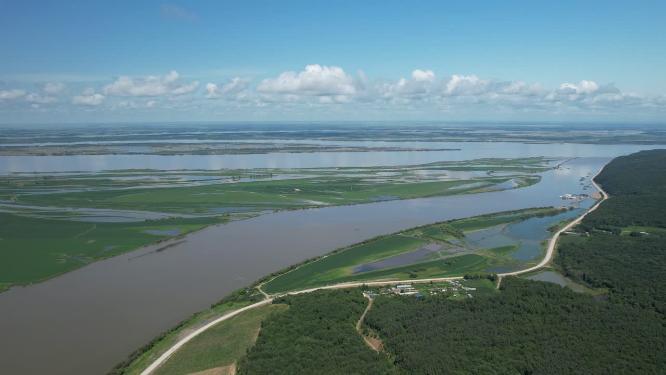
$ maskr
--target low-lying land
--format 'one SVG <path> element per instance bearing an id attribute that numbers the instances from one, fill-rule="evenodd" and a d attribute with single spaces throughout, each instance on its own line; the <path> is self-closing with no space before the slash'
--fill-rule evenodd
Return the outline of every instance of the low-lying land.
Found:
<path id="1" fill-rule="evenodd" d="M 219 214 L 235 212 L 301 208 L 362 203 L 378 201 L 458 194 L 514 188 L 531 185 L 539 181 L 538 173 L 550 169 L 549 160 L 542 158 L 518 159 L 481 159 L 463 162 L 445 162 L 399 167 L 273 169 L 225 170 L 216 171 L 194 170 L 172 171 L 136 170 L 90 173 L 28 174 L 12 174 L 0 178 L 0 200 L 24 206 L 44 206 L 134 210 L 188 214 Z"/>
<path id="2" fill-rule="evenodd" d="M 570 212 L 561 208 L 537 208 L 486 215 L 464 219 L 432 224 L 369 240 L 361 244 L 338 250 L 316 261 L 305 261 L 304 266 L 314 265 L 321 267 L 320 261 L 343 254 L 342 260 L 353 265 L 356 259 L 376 259 L 386 253 L 396 254 L 410 247 L 398 246 L 407 233 L 415 241 L 452 241 L 458 243 L 458 247 L 467 246 L 469 251 L 474 250 L 478 254 L 469 254 L 484 259 L 484 264 L 499 263 L 508 264 L 516 262 L 508 257 L 518 246 L 506 246 L 491 249 L 473 248 L 471 244 L 465 245 L 465 233 L 473 233 L 480 230 L 547 217 L 557 222 L 559 216 Z M 195 316 L 177 328 L 140 350 L 127 361 L 116 368 L 115 373 L 137 374 L 176 342 L 177 338 L 186 334 L 195 327 L 203 325 L 211 316 L 219 316 L 230 310 L 229 306 L 242 307 L 259 300 L 261 289 L 272 293 L 321 284 L 316 277 L 319 269 L 309 270 L 305 274 L 293 274 L 293 268 L 275 273 L 279 277 L 269 276 L 249 287 L 227 298 L 210 310 Z M 491 295 L 497 293 L 494 282 L 485 277 L 486 273 L 476 273 L 483 268 L 477 267 L 464 267 L 464 261 L 468 255 L 460 255 L 452 259 L 449 265 L 442 263 L 444 268 L 453 265 L 462 265 L 459 269 L 450 268 L 438 274 L 433 268 L 432 275 L 443 276 L 445 272 L 461 276 L 468 273 L 470 279 L 460 282 L 414 285 L 415 290 L 424 295 L 437 295 L 454 300 L 469 298 L 468 295 Z M 399 278 L 406 267 L 394 267 L 385 271 L 387 278 Z M 198 336 L 181 349 L 192 353 L 191 345 L 205 352 L 212 349 L 204 349 L 200 347 L 200 337 Z M 390 288 L 376 288 L 372 290 L 378 294 L 395 294 Z M 280 275 L 291 277 L 273 285 L 275 290 L 269 288 L 269 284 L 280 279 Z M 417 272 L 431 261 L 410 266 Z M 369 248 L 377 251 L 359 256 L 356 252 Z M 324 264 L 324 266 L 340 267 L 341 262 L 336 262 Z M 179 356 L 173 356 L 166 362 L 181 361 Z M 546 234 L 548 225 L 543 225 L 542 229 Z M 292 284 L 288 287 L 281 284 L 283 282 Z M 360 296 L 360 292 L 356 289 L 356 297 Z M 190 359 L 182 359 L 187 362 L 194 361 Z M 289 302 L 293 297 L 285 297 Z M 216 345 L 210 342 L 205 345 Z M 293 277 L 297 275 L 302 279 Z"/>
<path id="3" fill-rule="evenodd" d="M 132 250 L 142 246 L 184 235 L 209 225 L 247 218 L 271 211 L 366 203 L 378 201 L 472 193 L 517 188 L 537 183 L 541 172 L 549 168 L 551 160 L 540 158 L 520 159 L 484 159 L 462 162 L 447 162 L 401 167 L 284 169 L 154 171 L 150 170 L 133 170 L 92 173 L 75 172 L 50 174 L 36 173 L 19 173 L 2 176 L 0 182 L 0 290 L 15 284 L 26 284 L 40 281 L 98 260 Z"/>
<path id="4" fill-rule="evenodd" d="M 428 225 L 372 239 L 334 252 L 297 266 L 292 270 L 276 276 L 261 286 L 268 293 L 278 293 L 293 290 L 351 281 L 406 279 L 454 276 L 486 271 L 493 267 L 506 267 L 532 263 L 527 262 L 521 263 L 509 256 L 521 246 L 520 238 L 510 242 L 497 241 L 497 247 L 483 247 L 488 244 L 487 237 L 501 234 L 502 225 L 519 222 L 535 217 L 553 216 L 566 212 L 566 209 L 552 208 L 538 208 L 487 215 L 466 219 L 450 221 Z M 485 240 L 480 245 L 473 242 L 469 235 L 477 231 L 497 227 L 497 232 L 484 233 Z"/>
<path id="5" fill-rule="evenodd" d="M 661 276 L 666 268 L 666 230 L 661 209 L 645 209 L 666 196 L 666 151 L 650 151 L 616 159 L 596 178 L 612 196 L 586 218 L 559 244 L 553 268 L 593 290 L 593 294 L 577 293 L 555 284 L 510 277 L 505 278 L 499 289 L 494 289 L 493 276 L 473 276 L 461 282 L 406 285 L 389 288 L 358 288 L 342 290 L 323 290 L 276 299 L 274 303 L 287 304 L 290 308 L 265 317 L 256 342 L 238 362 L 238 374 L 379 373 L 383 374 L 474 373 L 561 373 L 582 374 L 635 373 L 658 374 L 666 367 L 666 329 L 664 325 L 666 286 Z M 503 220 L 496 216 L 439 226 L 432 235 L 452 238 L 460 231 L 478 228 L 485 221 Z M 375 300 L 362 322 L 361 332 L 355 328 L 368 303 L 361 291 Z M 381 343 L 379 353 L 365 343 L 364 336 Z"/>
<path id="6" fill-rule="evenodd" d="M 248 288 L 234 292 L 208 309 L 193 315 L 168 331 L 157 337 L 143 347 L 136 350 L 124 361 L 111 370 L 108 374 L 139 374 L 155 360 L 159 355 L 167 350 L 179 340 L 182 336 L 203 326 L 220 316 L 262 300 L 265 297 L 254 288 Z M 239 353 L 236 348 L 230 348 L 226 343 L 215 340 L 213 335 L 211 340 L 205 340 L 207 344 L 211 346 L 214 353 L 204 357 L 199 357 L 195 360 L 185 359 L 195 367 L 203 363 L 208 364 L 215 361 L 214 367 L 219 367 L 226 363 L 230 364 L 241 357 L 245 352 Z M 233 339 L 236 344 L 245 343 L 251 343 L 256 339 L 253 335 L 249 341 L 245 334 L 250 330 L 235 331 L 239 336 Z M 241 315 L 228 321 L 232 322 L 240 320 L 250 325 L 255 324 L 256 320 L 262 320 L 266 315 L 258 316 L 254 319 L 246 319 Z M 218 352 L 221 345 L 232 350 L 233 355 L 225 351 Z M 224 335 L 231 331 L 221 328 L 217 333 Z M 237 354 L 241 355 L 237 358 L 232 358 Z M 236 328 L 226 326 L 231 330 Z M 193 341 L 195 346 L 199 341 Z"/>
<path id="7" fill-rule="evenodd" d="M 0 156 L 53 156 L 76 155 L 112 155 L 116 154 L 129 155 L 227 155 L 250 154 L 285 153 L 339 152 L 408 152 L 431 151 L 458 151 L 458 149 L 406 147 L 378 147 L 331 145 L 323 145 L 303 143 L 297 144 L 286 143 L 210 142 L 175 143 L 137 142 L 103 144 L 97 144 L 93 143 L 73 144 L 11 145 L 0 146 Z"/>
<path id="8" fill-rule="evenodd" d="M 185 347 L 180 350 L 171 358 L 169 362 L 159 368 L 155 373 L 162 375 L 190 373 L 212 369 L 216 369 L 221 373 L 233 374 L 238 360 L 244 356 L 249 348 L 253 346 L 262 327 L 262 322 L 273 314 L 286 310 L 288 305 L 275 303 L 250 310 L 227 321 L 223 322 L 198 336 Z"/>
<path id="9" fill-rule="evenodd" d="M 15 284 L 30 284 L 81 267 L 94 261 L 110 257 L 165 239 L 171 233 L 182 236 L 212 224 L 225 222 L 223 217 L 195 218 L 168 218 L 157 220 L 130 222 L 106 222 L 100 223 L 38 218 L 5 213 L 0 212 L 0 291 Z M 163 250 L 158 247 L 156 251 Z"/>
<path id="10" fill-rule="evenodd" d="M 438 122 L 410 122 L 406 123 L 380 124 L 375 122 L 346 124 L 342 123 L 289 123 L 289 131 L 285 132 L 284 124 L 233 123 L 221 124 L 158 124 L 137 125 L 101 124 L 96 128 L 99 132 L 93 141 L 89 136 L 90 129 L 86 127 L 44 127 L 27 129 L 23 127 L 3 127 L 0 137 L 0 144 L 4 146 L 30 144 L 45 144 L 69 146 L 78 144 L 99 145 L 149 144 L 160 143 L 170 145 L 185 143 L 193 144 L 211 142 L 231 144 L 241 149 L 245 144 L 279 144 L 284 147 L 283 139 L 287 139 L 304 144 L 313 144 L 312 140 L 332 142 L 384 141 L 401 142 L 508 142 L 618 144 L 666 144 L 666 135 L 661 124 L 628 125 L 614 124 L 612 130 L 597 125 L 579 124 L 490 123 L 486 122 L 477 123 L 449 124 Z"/>

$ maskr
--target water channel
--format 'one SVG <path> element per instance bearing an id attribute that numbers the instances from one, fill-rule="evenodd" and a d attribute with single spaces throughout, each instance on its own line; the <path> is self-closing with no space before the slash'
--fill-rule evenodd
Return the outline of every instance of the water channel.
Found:
<path id="1" fill-rule="evenodd" d="M 193 313 L 206 308 L 232 291 L 247 285 L 264 275 L 314 256 L 379 235 L 438 221 L 522 208 L 564 205 L 559 195 L 567 193 L 583 193 L 580 177 L 589 178 L 614 156 L 652 147 L 575 145 L 569 146 L 511 144 L 515 149 L 500 156 L 519 153 L 525 148 L 533 150 L 522 156 L 542 155 L 563 157 L 586 156 L 571 160 L 560 168 L 543 173 L 541 183 L 525 188 L 477 194 L 382 202 L 368 204 L 281 212 L 207 228 L 192 235 L 165 251 L 155 252 L 152 246 L 96 263 L 39 284 L 14 288 L 0 295 L 0 372 L 7 373 L 92 374 L 105 372 L 131 352 Z M 16 171 L 33 168 L 29 162 L 20 168 L 0 157 L 0 169 Z M 369 163 L 366 153 L 354 153 L 350 165 Z M 419 161 L 451 160 L 450 153 L 440 152 L 438 157 L 418 157 Z M 36 164 L 52 170 L 63 161 Z M 402 156 L 401 164 L 416 163 L 410 156 Z M 322 161 L 331 156 L 314 154 L 310 157 Z M 393 158 L 376 165 L 399 164 Z M 479 150 L 475 157 L 491 156 L 486 151 Z M 104 164 L 98 170 L 124 166 Z M 267 154 L 259 158 L 272 159 Z M 324 166 L 313 162 L 309 166 Z M 273 163 L 282 168 L 279 160 Z"/>

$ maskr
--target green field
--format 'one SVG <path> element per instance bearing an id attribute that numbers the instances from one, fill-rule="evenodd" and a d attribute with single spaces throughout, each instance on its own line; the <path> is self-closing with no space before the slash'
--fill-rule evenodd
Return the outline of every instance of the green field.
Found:
<path id="1" fill-rule="evenodd" d="M 460 194 L 486 189 L 510 180 L 504 177 L 467 180 L 412 182 L 368 182 L 361 178 L 314 177 L 282 180 L 244 182 L 240 183 L 226 183 L 197 186 L 89 191 L 67 193 L 22 195 L 14 193 L 15 202 L 28 205 L 103 208 L 186 213 L 196 213 L 211 212 L 220 208 L 261 210 L 270 209 L 299 208 L 332 205 L 364 203 L 384 199 L 405 199 L 430 196 Z M 520 181 L 527 185 L 537 182 L 537 179 L 521 177 Z"/>
<path id="2" fill-rule="evenodd" d="M 337 251 L 301 265 L 266 282 L 262 287 L 267 293 L 277 293 L 286 291 L 349 281 L 404 279 L 453 276 L 482 271 L 492 265 L 507 264 L 512 263 L 508 256 L 516 249 L 515 245 L 488 249 L 472 249 L 465 242 L 465 233 L 475 230 L 520 221 L 533 217 L 560 213 L 560 209 L 538 208 L 482 216 L 428 225 L 376 238 Z M 438 244 L 442 249 L 434 252 L 431 256 L 416 263 L 365 272 L 355 272 L 356 268 L 362 265 L 418 250 L 430 244 Z"/>
<path id="3" fill-rule="evenodd" d="M 49 174 L 37 173 L 15 173 L 0 177 L 0 291 L 16 284 L 34 283 L 77 268 L 94 261 L 123 253 L 146 245 L 191 232 L 212 224 L 242 219 L 270 211 L 365 203 L 379 201 L 482 192 L 487 190 L 523 187 L 540 181 L 537 173 L 547 169 L 549 160 L 542 158 L 520 159 L 483 159 L 460 162 L 447 162 L 395 167 L 276 169 L 220 170 L 123 170 L 94 173 L 73 172 Z M 514 186 L 499 185 L 511 180 Z M 458 172 L 463 172 L 464 178 L 456 178 Z M 496 171 L 509 174 L 496 175 Z"/>
<path id="4" fill-rule="evenodd" d="M 162 375 L 179 375 L 216 368 L 231 366 L 244 356 L 246 352 L 254 343 L 260 331 L 262 321 L 272 313 L 286 310 L 288 305 L 278 304 L 271 304 L 251 310 L 223 322 L 204 332 L 188 343 L 172 356 L 165 364 L 158 368 L 155 374 Z"/>
<path id="5" fill-rule="evenodd" d="M 395 167 L 274 169 L 220 170 L 215 171 L 193 170 L 170 171 L 152 170 L 131 170 L 93 173 L 35 174 L 14 174 L 0 177 L 0 199 L 23 205 L 69 207 L 105 208 L 187 213 L 217 212 L 222 208 L 233 211 L 297 208 L 370 202 L 378 200 L 403 199 L 484 191 L 512 179 L 518 188 L 538 182 L 539 176 L 535 174 L 549 169 L 546 158 L 525 158 L 521 159 L 482 159 L 460 162 L 445 162 Z M 468 172 L 467 177 L 455 177 L 458 172 Z M 495 172 L 506 173 L 499 176 Z"/>
<path id="6" fill-rule="evenodd" d="M 140 374 L 142 370 L 148 366 L 165 351 L 175 344 L 184 333 L 192 331 L 229 312 L 246 306 L 262 299 L 264 297 L 254 289 L 249 288 L 236 291 L 221 301 L 210 308 L 201 312 L 197 313 L 161 335 L 143 347 L 138 349 L 133 353 L 124 361 L 116 366 L 109 374 L 131 374 L 136 375 Z"/>
<path id="7" fill-rule="evenodd" d="M 154 230 L 176 230 L 181 234 L 202 228 L 208 225 L 221 222 L 220 218 L 194 218 L 190 219 L 178 218 L 136 222 L 108 223 L 97 223 L 63 220 L 55 220 L 0 213 L 0 285 L 25 284 L 39 281 L 80 267 L 93 261 L 117 255 L 166 238 L 171 236 L 145 233 Z"/>

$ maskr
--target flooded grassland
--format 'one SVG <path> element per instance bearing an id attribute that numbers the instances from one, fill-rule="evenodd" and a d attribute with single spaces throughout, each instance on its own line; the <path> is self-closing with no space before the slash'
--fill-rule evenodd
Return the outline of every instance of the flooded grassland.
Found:
<path id="1" fill-rule="evenodd" d="M 367 203 L 371 202 L 496 191 L 529 186 L 539 181 L 539 173 L 551 168 L 554 161 L 542 158 L 523 159 L 485 159 L 466 162 L 436 163 L 399 167 L 222 170 L 216 171 L 193 170 L 171 171 L 131 170 L 105 171 L 94 173 L 14 173 L 0 177 L 0 235 L 4 249 L 0 254 L 0 286 L 37 282 L 101 259 L 117 255 L 145 245 L 184 235 L 213 224 L 225 223 L 275 211 Z"/>
<path id="2" fill-rule="evenodd" d="M 202 311 L 231 292 L 251 285 L 257 279 L 308 259 L 379 236 L 429 224 L 506 211 L 572 205 L 559 196 L 591 193 L 588 179 L 613 157 L 655 146 L 452 142 L 432 145 L 461 151 L 288 153 L 257 155 L 184 155 L 0 156 L 2 229 L 9 219 L 29 221 L 1 234 L 2 251 L 27 247 L 6 247 L 11 238 L 30 243 L 34 251 L 14 251 L 12 257 L 29 265 L 40 252 L 50 267 L 76 264 L 79 269 L 34 285 L 13 288 L 0 294 L 1 321 L 0 358 L 3 373 L 103 373 L 136 349 L 197 311 Z M 482 257 L 475 270 L 519 267 L 539 258 L 542 238 L 548 238 L 548 228 L 588 204 L 581 201 L 577 209 L 552 215 L 463 230 L 465 237 L 436 241 L 422 240 L 402 246 L 401 251 L 345 265 L 343 277 L 359 277 L 375 272 L 394 272 L 401 267 L 413 267 L 432 261 L 445 262 L 464 257 Z M 23 280 L 39 280 L 54 270 L 40 266 Z M 544 157 L 548 164 L 545 169 L 528 160 Z M 163 239 L 161 243 L 125 253 L 129 249 Z M 170 238 L 206 226 L 203 230 L 180 238 Z M 531 234 L 537 228 L 540 237 L 525 236 L 522 226 Z M 51 225 L 36 226 L 35 222 L 59 224 L 59 229 Z M 0 272 L 15 277 L 14 269 Z M 517 164 L 530 166 L 518 169 Z"/>

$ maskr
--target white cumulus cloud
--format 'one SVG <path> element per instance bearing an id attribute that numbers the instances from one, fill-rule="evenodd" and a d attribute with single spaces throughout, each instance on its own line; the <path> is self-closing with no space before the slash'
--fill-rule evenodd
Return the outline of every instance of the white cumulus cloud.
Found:
<path id="1" fill-rule="evenodd" d="M 179 74 L 175 71 L 171 71 L 164 76 L 150 76 L 139 78 L 134 78 L 127 76 L 121 76 L 112 83 L 104 87 L 104 94 L 116 96 L 147 96 L 151 97 L 158 96 L 177 96 L 193 92 L 199 85 L 199 81 L 194 81 L 187 83 L 181 82 Z"/>
<path id="2" fill-rule="evenodd" d="M 331 96 L 336 97 L 354 95 L 357 91 L 354 79 L 341 68 L 334 66 L 325 66 L 314 64 L 312 65 L 307 65 L 303 71 L 297 73 L 292 71 L 281 73 L 278 77 L 263 80 L 258 86 L 257 90 L 262 93 L 277 94 L 315 96 Z"/>
<path id="3" fill-rule="evenodd" d="M 58 100 L 55 97 L 47 95 L 43 95 L 38 93 L 30 93 L 25 96 L 25 100 L 31 103 L 41 104 L 45 104 L 54 103 Z"/>
<path id="4" fill-rule="evenodd" d="M 213 83 L 206 83 L 206 98 L 213 99 L 223 97 L 230 99 L 241 99 L 247 96 L 247 91 L 249 87 L 249 82 L 239 77 L 234 77 L 226 83 L 221 86 L 217 84 Z"/>
<path id="5" fill-rule="evenodd" d="M 208 98 L 215 98 L 219 96 L 219 88 L 217 84 L 208 82 L 205 87 L 207 93 L 206 96 Z"/>
<path id="6" fill-rule="evenodd" d="M 26 93 L 24 90 L 16 89 L 10 89 L 8 90 L 0 90 L 0 100 L 12 100 L 20 98 L 26 95 Z"/>
<path id="7" fill-rule="evenodd" d="M 431 70 L 423 70 L 417 69 L 413 71 L 412 70 L 411 79 L 401 78 L 396 83 L 388 83 L 380 84 L 376 91 L 379 92 L 381 97 L 393 101 L 401 101 L 419 99 L 427 99 L 435 89 L 434 84 L 436 80 L 435 73 Z"/>
<path id="8" fill-rule="evenodd" d="M 76 105 L 93 107 L 102 105 L 106 111 L 153 108 L 162 110 L 199 111 L 203 108 L 225 111 L 231 109 L 241 111 L 253 108 L 304 113 L 322 110 L 339 115 L 348 110 L 351 115 L 364 110 L 386 113 L 432 113 L 436 112 L 457 113 L 508 113 L 569 114 L 652 113 L 661 115 L 666 112 L 666 97 L 643 95 L 622 91 L 611 83 L 607 84 L 592 80 L 568 81 L 545 88 L 537 82 L 514 80 L 505 81 L 468 74 L 441 75 L 424 68 L 414 69 L 409 74 L 397 79 L 368 78 L 361 70 L 353 76 L 340 67 L 312 64 L 301 70 L 282 72 L 266 79 L 254 81 L 236 76 L 222 82 L 210 81 L 198 92 L 199 82 L 184 79 L 174 70 L 166 74 L 138 77 L 122 76 L 89 88 L 65 101 L 63 92 L 69 92 L 69 83 L 67 87 L 56 78 L 48 78 L 31 87 L 27 84 L 0 88 L 0 110 L 28 110 L 32 107 L 47 110 L 63 105 Z"/>
<path id="9" fill-rule="evenodd" d="M 93 88 L 89 88 L 84 90 L 82 94 L 72 97 L 72 103 L 77 105 L 90 106 L 97 106 L 103 103 L 105 99 L 105 96 L 99 93 L 96 93 Z"/>
<path id="10" fill-rule="evenodd" d="M 435 80 L 435 75 L 433 71 L 431 70 L 423 70 L 417 69 L 412 72 L 412 77 L 414 81 L 420 82 L 424 81 L 431 82 Z"/>
<path id="11" fill-rule="evenodd" d="M 65 85 L 63 83 L 57 82 L 49 82 L 43 85 L 42 91 L 46 94 L 51 95 L 55 95 L 60 93 L 65 89 Z"/>
<path id="12" fill-rule="evenodd" d="M 455 96 L 464 96 L 477 95 L 485 93 L 488 85 L 489 81 L 483 80 L 474 75 L 459 75 L 453 74 L 446 84 L 445 87 L 445 94 Z"/>
<path id="13" fill-rule="evenodd" d="M 595 92 L 599 90 L 599 86 L 596 82 L 587 80 L 583 80 L 576 84 L 574 83 L 562 83 L 560 86 L 559 91 L 566 94 L 590 94 Z"/>

